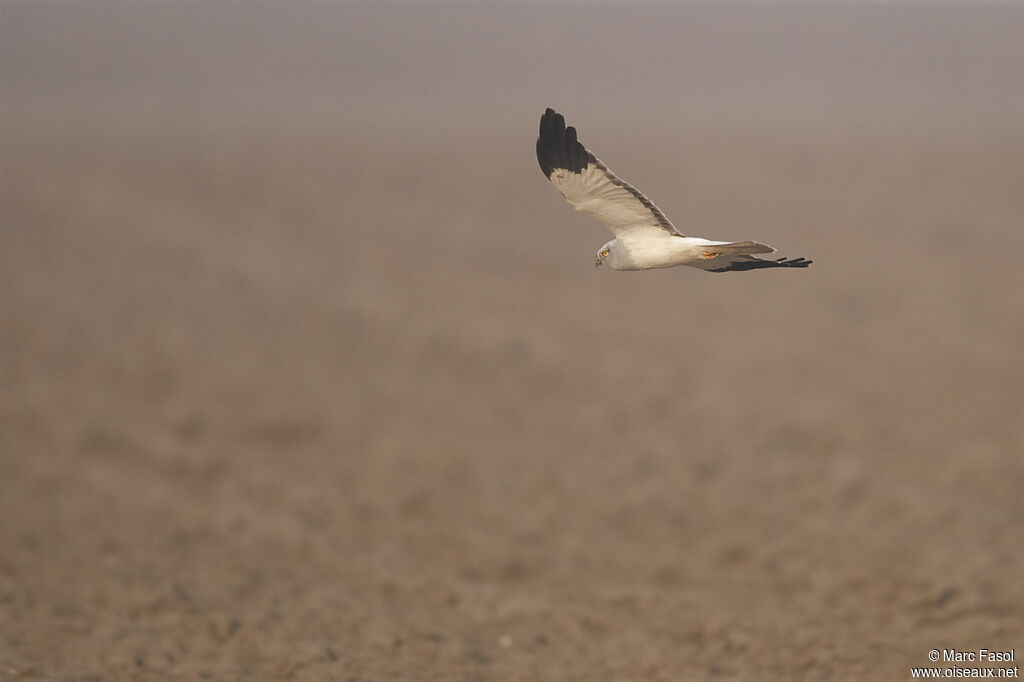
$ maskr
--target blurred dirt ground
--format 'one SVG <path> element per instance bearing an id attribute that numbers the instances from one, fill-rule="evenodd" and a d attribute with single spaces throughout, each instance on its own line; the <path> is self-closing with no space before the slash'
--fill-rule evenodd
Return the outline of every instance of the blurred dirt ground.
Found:
<path id="1" fill-rule="evenodd" d="M 410 118 L 288 124 L 157 115 L 92 117 L 15 106 L 8 99 L 2 129 L 0 327 L 3 414 L 0 494 L 0 675 L 7 679 L 538 680 L 902 680 L 936 648 L 1024 650 L 1024 460 L 1023 307 L 1024 140 L 1016 123 L 936 117 L 915 124 L 763 121 L 754 126 L 672 114 L 638 130 L 567 110 L 587 143 L 615 170 L 649 194 L 687 232 L 715 238 L 757 239 L 816 262 L 810 269 L 715 275 L 687 269 L 622 274 L 591 266 L 603 230 L 569 209 L 536 169 L 532 144 L 543 101 L 501 118 L 424 128 Z"/>

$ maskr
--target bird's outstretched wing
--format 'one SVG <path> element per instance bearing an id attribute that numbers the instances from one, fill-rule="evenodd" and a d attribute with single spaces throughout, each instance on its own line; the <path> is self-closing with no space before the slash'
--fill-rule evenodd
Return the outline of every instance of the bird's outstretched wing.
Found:
<path id="1" fill-rule="evenodd" d="M 813 262 L 802 257 L 794 258 L 763 259 L 750 255 L 737 255 L 723 254 L 712 258 L 688 261 L 684 264 L 712 272 L 729 272 L 751 270 L 755 269 L 784 267 L 791 268 L 806 268 Z"/>
<path id="2" fill-rule="evenodd" d="M 562 115 L 548 107 L 541 118 L 539 135 L 536 147 L 538 161 L 543 172 L 574 209 L 596 218 L 606 225 L 617 238 L 630 237 L 652 232 L 682 236 L 660 209 L 636 188 L 618 177 L 579 142 L 575 128 L 566 126 Z"/>

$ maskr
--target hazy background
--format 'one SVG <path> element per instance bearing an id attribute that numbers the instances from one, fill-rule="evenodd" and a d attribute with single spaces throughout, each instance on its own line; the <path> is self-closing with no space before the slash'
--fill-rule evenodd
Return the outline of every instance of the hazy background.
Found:
<path id="1" fill-rule="evenodd" d="M 2 2 L 0 19 L 0 675 L 25 679 L 588 680 L 902 680 L 931 648 L 1024 648 L 1024 473 L 1023 252 L 1024 248 L 1024 5 L 1017 3 L 452 3 Z M 538 172 L 533 150 L 538 116 L 555 106 L 612 169 L 641 188 L 689 235 L 762 241 L 816 262 L 811 268 L 714 275 L 684 268 L 629 274 L 591 267 L 606 232 L 569 208 Z"/>

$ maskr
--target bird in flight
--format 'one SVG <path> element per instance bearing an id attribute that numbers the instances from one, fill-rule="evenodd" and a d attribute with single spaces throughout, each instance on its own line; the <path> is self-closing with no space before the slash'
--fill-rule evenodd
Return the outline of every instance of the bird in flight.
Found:
<path id="1" fill-rule="evenodd" d="M 726 272 L 770 268 L 805 268 L 813 262 L 803 258 L 762 259 L 755 255 L 775 252 L 774 248 L 754 241 L 724 242 L 684 236 L 654 203 L 637 189 L 617 176 L 578 141 L 575 127 L 567 127 L 562 115 L 548 107 L 541 118 L 536 150 L 540 166 L 545 175 L 573 208 L 596 218 L 607 226 L 616 237 L 597 250 L 595 266 L 606 264 L 616 270 L 641 270 L 686 265 L 713 272 Z"/>

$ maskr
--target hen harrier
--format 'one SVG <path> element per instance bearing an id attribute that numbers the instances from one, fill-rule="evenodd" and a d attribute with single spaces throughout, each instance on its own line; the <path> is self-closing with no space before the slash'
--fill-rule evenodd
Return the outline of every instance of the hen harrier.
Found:
<path id="1" fill-rule="evenodd" d="M 566 126 L 562 115 L 549 108 L 541 118 L 536 150 L 541 169 L 570 205 L 604 223 L 616 237 L 597 251 L 595 266 L 606 264 L 616 270 L 639 270 L 686 265 L 713 272 L 723 272 L 782 267 L 805 268 L 813 262 L 803 258 L 767 260 L 751 255 L 775 252 L 775 248 L 752 241 L 724 242 L 685 236 L 677 230 L 661 210 L 637 189 L 617 176 L 578 141 L 575 128 Z"/>

